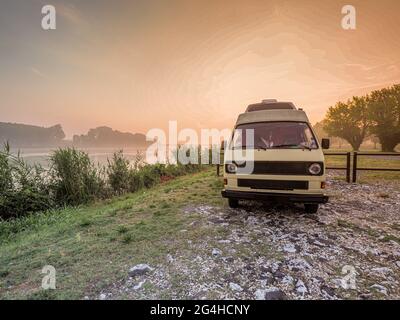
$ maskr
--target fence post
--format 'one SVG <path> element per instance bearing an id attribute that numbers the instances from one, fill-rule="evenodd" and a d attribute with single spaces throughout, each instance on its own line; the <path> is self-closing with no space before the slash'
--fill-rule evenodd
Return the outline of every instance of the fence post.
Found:
<path id="1" fill-rule="evenodd" d="M 353 169 L 352 182 L 355 183 L 357 179 L 357 152 L 354 152 L 353 157 Z"/>
<path id="2" fill-rule="evenodd" d="M 349 152 L 347 152 L 346 157 L 346 179 L 347 183 L 350 183 L 351 179 L 350 177 L 351 171 L 351 153 Z"/>
<path id="3" fill-rule="evenodd" d="M 217 176 L 220 176 L 220 164 L 217 164 Z"/>

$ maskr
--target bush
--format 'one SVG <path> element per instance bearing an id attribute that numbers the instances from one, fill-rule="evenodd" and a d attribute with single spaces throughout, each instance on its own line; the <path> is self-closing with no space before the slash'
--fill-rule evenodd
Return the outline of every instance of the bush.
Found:
<path id="1" fill-rule="evenodd" d="M 45 172 L 42 167 L 38 165 L 30 166 L 18 155 L 12 155 L 8 143 L 0 153 L 0 219 L 7 219 L 13 217 L 17 217 L 27 213 L 46 210 L 50 208 L 54 205 L 47 186 Z"/>
<path id="2" fill-rule="evenodd" d="M 124 157 L 122 150 L 113 154 L 112 160 L 108 160 L 108 164 L 107 171 L 108 182 L 113 191 L 117 194 L 121 194 L 130 190 L 130 169 L 129 160 Z"/>
<path id="3" fill-rule="evenodd" d="M 103 197 L 106 193 L 105 183 L 102 177 L 102 169 L 95 166 L 91 161 L 87 153 L 73 148 L 57 149 L 51 156 L 50 161 L 51 167 L 50 171 L 51 181 L 51 187 L 54 193 L 55 200 L 58 204 L 75 205 L 86 203 L 94 199 Z"/>

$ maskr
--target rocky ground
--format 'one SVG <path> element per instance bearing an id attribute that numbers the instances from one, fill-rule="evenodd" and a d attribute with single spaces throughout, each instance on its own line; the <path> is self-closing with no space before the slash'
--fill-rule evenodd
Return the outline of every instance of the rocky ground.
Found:
<path id="1" fill-rule="evenodd" d="M 305 214 L 301 206 L 274 206 L 253 202 L 243 202 L 239 209 L 206 205 L 186 206 L 182 212 L 191 218 L 186 229 L 182 229 L 180 233 L 187 234 L 184 243 L 177 243 L 177 251 L 166 254 L 164 260 L 157 265 L 141 265 L 128 267 L 126 279 L 113 285 L 96 297 L 89 298 L 108 299 L 128 298 L 133 299 L 347 299 L 400 299 L 400 191 L 398 182 L 388 182 L 365 184 L 351 184 L 336 180 L 329 180 L 330 202 L 322 206 L 317 214 Z"/>

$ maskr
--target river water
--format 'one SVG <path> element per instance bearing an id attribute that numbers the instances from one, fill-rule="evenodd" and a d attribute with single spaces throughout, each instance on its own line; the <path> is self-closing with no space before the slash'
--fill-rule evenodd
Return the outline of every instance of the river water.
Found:
<path id="1" fill-rule="evenodd" d="M 57 148 L 22 148 L 18 150 L 14 149 L 10 151 L 14 154 L 16 154 L 19 152 L 26 162 L 30 164 L 38 163 L 44 167 L 48 167 L 49 163 L 49 158 L 51 154 Z M 78 149 L 88 153 L 92 161 L 97 164 L 107 164 L 107 159 L 111 158 L 114 152 L 121 150 L 121 148 L 80 148 Z M 124 156 L 130 160 L 134 160 L 138 153 L 142 154 L 144 157 L 146 149 L 142 148 L 124 148 L 123 151 Z"/>

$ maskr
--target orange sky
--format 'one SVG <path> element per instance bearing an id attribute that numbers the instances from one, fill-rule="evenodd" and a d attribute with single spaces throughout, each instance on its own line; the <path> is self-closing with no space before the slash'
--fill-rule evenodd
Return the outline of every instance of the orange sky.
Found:
<path id="1" fill-rule="evenodd" d="M 267 98 L 292 101 L 307 111 L 312 122 L 322 119 L 328 107 L 338 101 L 379 88 L 400 82 L 400 0 L 329 1 L 207 0 L 92 1 L 4 0 L 0 5 L 0 121 L 29 123 L 47 126 L 61 123 L 68 137 L 75 133 L 83 133 L 94 126 L 107 125 L 122 131 L 143 132 L 155 127 L 166 128 L 169 120 L 178 120 L 180 127 L 203 128 L 231 128 L 237 116 L 249 104 Z M 41 27 L 41 6 L 52 3 L 57 9 L 57 30 L 44 32 Z M 353 4 L 357 10 L 357 28 L 354 32 L 341 29 L 341 7 L 346 4 Z"/>

